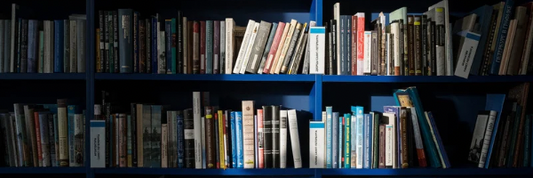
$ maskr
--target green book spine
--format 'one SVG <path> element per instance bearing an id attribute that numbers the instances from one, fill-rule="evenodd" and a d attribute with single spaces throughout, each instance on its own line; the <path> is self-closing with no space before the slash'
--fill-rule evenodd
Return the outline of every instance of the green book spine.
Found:
<path id="1" fill-rule="evenodd" d="M 350 125 L 351 119 L 351 114 L 344 114 L 345 136 L 344 143 L 345 141 L 344 148 L 345 148 L 344 155 L 344 167 L 346 168 L 350 168 L 351 164 L 350 158 L 351 156 L 351 134 L 351 123 Z"/>

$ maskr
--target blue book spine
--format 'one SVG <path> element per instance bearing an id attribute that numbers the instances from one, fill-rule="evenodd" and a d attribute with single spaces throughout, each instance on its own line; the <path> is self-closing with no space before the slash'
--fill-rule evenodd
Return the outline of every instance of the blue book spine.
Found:
<path id="1" fill-rule="evenodd" d="M 59 141 L 58 126 L 58 121 L 57 114 L 54 114 L 53 117 L 53 122 L 54 134 L 55 132 L 54 136 L 53 141 L 55 145 L 58 145 Z M 54 163 L 53 167 L 59 167 L 60 165 L 60 161 L 58 160 L 56 160 L 55 165 Z M 56 152 L 56 154 L 60 154 L 58 153 Z"/>
<path id="2" fill-rule="evenodd" d="M 363 115 L 364 108 L 361 106 L 357 106 L 356 109 L 356 157 L 356 168 L 363 168 L 363 163 L 364 155 L 363 151 L 364 141 L 364 113 Z"/>
<path id="3" fill-rule="evenodd" d="M 37 52 L 38 32 L 37 30 L 38 26 L 38 21 L 34 20 L 29 20 L 28 23 L 28 38 L 27 63 L 27 73 L 35 73 L 37 65 L 36 64 L 37 54 L 36 50 Z"/>
<path id="4" fill-rule="evenodd" d="M 352 116 L 349 114 L 344 114 L 345 125 L 343 126 L 345 127 L 344 132 L 345 132 L 344 135 L 345 140 L 344 141 L 344 168 L 351 168 L 351 140 L 351 126 L 350 122 L 348 122 Z"/>
<path id="5" fill-rule="evenodd" d="M 178 154 L 177 152 L 178 160 L 178 168 L 183 168 L 185 167 L 184 162 L 184 152 L 185 154 L 184 146 L 185 142 L 184 141 L 184 119 L 182 114 L 177 114 L 177 137 L 178 141 L 177 139 Z"/>
<path id="6" fill-rule="evenodd" d="M 326 122 L 325 120 L 326 126 L 326 168 L 332 168 L 332 161 L 333 154 L 332 145 L 332 131 L 333 127 L 332 116 L 332 108 L 331 106 L 327 106 L 326 109 Z"/>
<path id="7" fill-rule="evenodd" d="M 502 58 L 505 45 L 507 34 L 509 30 L 509 24 L 512 14 L 513 7 L 514 5 L 514 1 L 512 0 L 506 0 L 504 4 L 503 10 L 503 14 L 501 18 L 500 26 L 498 27 L 499 31 L 496 43 L 494 54 L 492 61 L 490 74 L 494 75 L 498 75 L 501 61 Z"/>
<path id="8" fill-rule="evenodd" d="M 344 129 L 343 120 L 344 119 L 343 117 L 339 117 L 339 113 L 338 112 L 334 112 L 334 118 L 338 118 L 338 147 L 337 145 L 338 153 L 338 168 L 341 168 L 345 165 L 342 165 L 343 156 L 343 148 L 344 144 L 343 139 L 343 127 Z"/>
<path id="9" fill-rule="evenodd" d="M 158 58 L 159 60 L 158 53 L 158 47 L 157 49 L 158 43 L 158 32 L 157 19 L 156 17 L 152 17 L 151 19 L 152 23 L 152 27 L 151 34 L 152 32 L 151 38 L 152 42 L 151 46 L 152 50 L 151 48 L 152 55 L 151 53 L 152 62 L 151 60 L 152 64 L 151 66 L 152 68 L 152 73 L 157 74 L 158 72 Z"/>
<path id="10" fill-rule="evenodd" d="M 371 133 L 372 130 L 371 125 L 371 115 L 369 114 L 364 114 L 364 155 L 364 159 L 363 168 L 368 169 L 370 169 L 371 163 L 370 164 L 371 152 L 371 138 L 372 140 Z"/>
<path id="11" fill-rule="evenodd" d="M 232 168 L 237 168 L 237 151 L 236 146 L 237 142 L 236 137 L 237 139 L 236 132 L 237 128 L 236 127 L 235 111 L 232 111 L 230 115 L 231 133 L 231 139 L 232 157 Z"/>
<path id="12" fill-rule="evenodd" d="M 205 52 L 206 60 L 205 58 L 206 64 L 205 62 L 206 67 L 205 72 L 207 74 L 213 74 L 213 21 L 209 20 L 207 20 L 206 23 L 206 37 L 205 48 Z"/>
<path id="13" fill-rule="evenodd" d="M 244 168 L 243 147 L 243 135 L 242 131 L 243 127 L 242 118 L 242 112 L 239 111 L 235 113 L 236 117 L 237 124 L 236 128 L 237 128 L 236 132 L 237 148 L 236 146 L 237 152 L 237 168 Z"/>
<path id="14" fill-rule="evenodd" d="M 338 138 L 340 136 L 337 131 L 339 130 L 338 123 L 339 123 L 338 116 L 339 113 L 337 112 L 333 112 L 331 120 L 333 120 L 332 129 L 332 153 L 332 167 L 334 168 L 338 168 L 339 161 L 338 157 L 339 158 L 338 154 L 339 154 L 338 150 L 339 146 Z"/>
<path id="15" fill-rule="evenodd" d="M 118 21 L 122 23 L 119 27 L 118 33 L 119 37 L 118 41 L 119 51 L 119 57 L 120 73 L 133 73 L 133 41 L 132 39 L 133 25 L 132 21 L 133 11 L 132 9 L 118 9 Z"/>
<path id="16" fill-rule="evenodd" d="M 64 36 L 64 21 L 62 20 L 55 20 L 54 23 L 54 72 L 57 73 L 63 73 L 63 63 Z M 35 63 L 35 59 L 32 60 L 34 61 L 28 61 L 28 64 L 32 63 L 31 62 Z M 29 64 L 28 67 L 29 69 Z"/>

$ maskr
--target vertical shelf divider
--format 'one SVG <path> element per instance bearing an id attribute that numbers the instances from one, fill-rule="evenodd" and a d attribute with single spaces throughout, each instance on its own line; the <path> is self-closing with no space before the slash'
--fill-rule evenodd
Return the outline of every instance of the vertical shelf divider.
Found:
<path id="1" fill-rule="evenodd" d="M 95 101 L 94 94 L 94 80 L 95 66 L 94 68 L 96 58 L 95 57 L 95 25 L 94 14 L 95 10 L 94 8 L 95 0 L 86 0 L 86 14 L 87 18 L 86 25 L 86 46 L 85 48 L 86 52 L 85 56 L 86 56 L 85 64 L 86 70 L 85 69 L 86 79 L 86 102 L 85 125 L 85 158 L 86 178 L 94 178 L 94 174 L 91 168 L 90 159 L 90 143 L 91 145 L 90 136 L 90 122 L 94 116 L 94 105 Z"/>

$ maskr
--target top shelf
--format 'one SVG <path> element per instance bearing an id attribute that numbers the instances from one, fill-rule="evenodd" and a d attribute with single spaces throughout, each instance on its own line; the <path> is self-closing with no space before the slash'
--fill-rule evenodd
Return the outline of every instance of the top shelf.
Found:
<path id="1" fill-rule="evenodd" d="M 348 83 L 352 82 L 357 83 L 491 83 L 514 82 L 528 82 L 533 81 L 533 76 L 471 76 L 467 79 L 462 78 L 454 76 L 353 76 L 323 75 L 323 82 L 344 82 Z"/>

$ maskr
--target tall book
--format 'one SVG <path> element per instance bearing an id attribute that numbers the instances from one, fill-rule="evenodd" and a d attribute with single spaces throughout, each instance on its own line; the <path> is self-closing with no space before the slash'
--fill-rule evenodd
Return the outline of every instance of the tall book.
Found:
<path id="1" fill-rule="evenodd" d="M 119 35 L 119 55 L 120 73 L 131 73 L 133 68 L 132 63 L 133 54 L 132 31 L 133 31 L 132 26 L 132 19 L 133 9 L 118 9 L 118 15 L 119 21 L 122 22 L 120 26 Z"/>
<path id="2" fill-rule="evenodd" d="M 243 135 L 244 167 L 246 169 L 250 169 L 255 168 L 255 157 L 254 134 L 254 101 L 252 100 L 244 100 L 246 101 L 242 101 L 242 105 Z"/>

